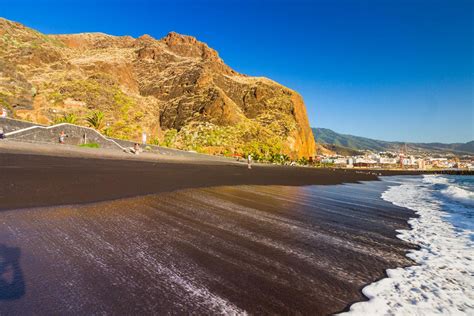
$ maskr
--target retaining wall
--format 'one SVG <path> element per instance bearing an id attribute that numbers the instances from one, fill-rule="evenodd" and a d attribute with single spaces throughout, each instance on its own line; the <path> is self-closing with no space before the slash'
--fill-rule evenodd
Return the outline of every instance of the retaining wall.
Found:
<path id="1" fill-rule="evenodd" d="M 117 149 L 132 148 L 135 142 L 126 140 L 106 137 L 95 130 L 91 128 L 65 123 L 49 126 L 45 126 L 40 124 L 8 118 L 0 118 L 0 125 L 3 129 L 7 139 L 25 142 L 40 143 L 59 143 L 59 136 L 62 130 L 68 137 L 65 138 L 65 144 L 72 145 L 80 145 L 84 143 L 84 136 L 85 134 L 87 143 L 97 143 L 102 148 Z M 212 156 L 170 148 L 162 147 L 154 145 L 146 145 L 151 148 L 151 152 L 157 153 L 162 155 L 188 157 L 193 157 L 201 159 L 221 159 L 227 162 L 228 158 Z M 141 143 L 140 145 L 144 150 L 144 147 Z"/>
<path id="2" fill-rule="evenodd" d="M 59 136 L 62 131 L 68 136 L 65 139 L 65 144 L 72 145 L 80 145 L 84 143 L 84 134 L 87 143 L 97 143 L 102 148 L 119 149 L 123 149 L 121 145 L 112 140 L 108 139 L 94 129 L 89 128 L 66 123 L 63 123 L 47 127 L 41 126 L 34 126 L 24 129 L 6 133 L 6 138 L 19 141 L 43 143 L 59 143 Z"/>
<path id="3" fill-rule="evenodd" d="M 4 133 L 7 133 L 26 128 L 34 126 L 43 126 L 43 125 L 26 121 L 19 120 L 8 118 L 0 118 L 0 126 L 4 131 Z"/>

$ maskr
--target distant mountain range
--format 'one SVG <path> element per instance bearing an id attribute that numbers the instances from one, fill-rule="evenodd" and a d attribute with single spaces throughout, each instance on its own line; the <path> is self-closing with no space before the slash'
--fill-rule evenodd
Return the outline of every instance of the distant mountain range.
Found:
<path id="1" fill-rule="evenodd" d="M 360 151 L 370 150 L 375 152 L 388 151 L 398 152 L 404 150 L 405 146 L 408 153 L 433 153 L 437 154 L 444 153 L 452 153 L 457 155 L 470 154 L 474 154 L 474 140 L 466 143 L 453 143 L 449 144 L 439 143 L 415 143 L 393 142 L 377 140 L 368 138 L 338 133 L 326 128 L 312 128 L 316 142 L 321 144 L 331 150 L 341 154 L 350 155 Z"/>

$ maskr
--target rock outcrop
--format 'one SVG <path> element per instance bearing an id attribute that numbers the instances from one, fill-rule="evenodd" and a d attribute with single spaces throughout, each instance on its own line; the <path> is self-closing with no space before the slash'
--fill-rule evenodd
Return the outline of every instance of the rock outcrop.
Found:
<path id="1" fill-rule="evenodd" d="M 252 152 L 265 156 L 283 153 L 293 157 L 313 156 L 316 148 L 303 100 L 296 92 L 266 78 L 249 77 L 238 73 L 225 64 L 216 51 L 194 38 L 171 32 L 159 41 L 146 34 L 136 39 L 128 36 L 114 36 L 98 33 L 63 35 L 45 35 L 14 22 L 0 18 L 0 103 L 16 117 L 44 124 L 48 124 L 64 114 L 72 114 L 79 118 L 86 116 L 92 109 L 104 112 L 107 122 L 107 134 L 121 138 L 137 139 L 143 130 L 149 133 L 153 142 L 185 149 L 191 149 L 204 152 L 228 154 Z"/>

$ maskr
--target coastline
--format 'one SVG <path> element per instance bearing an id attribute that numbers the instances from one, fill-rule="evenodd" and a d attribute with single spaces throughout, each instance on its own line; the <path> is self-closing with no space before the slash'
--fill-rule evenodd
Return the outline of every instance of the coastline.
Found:
<path id="1" fill-rule="evenodd" d="M 382 180 L 342 185 L 278 186 L 241 185 L 191 189 L 89 204 L 19 209 L 0 212 L 0 238 L 4 247 L 21 250 L 20 265 L 26 289 L 16 300 L 0 301 L 0 310 L 9 313 L 34 311 L 41 314 L 64 313 L 65 309 L 73 313 L 172 313 L 185 310 L 206 314 L 247 313 L 256 314 L 302 314 L 325 315 L 347 310 L 351 303 L 366 300 L 361 291 L 364 286 L 385 277 L 386 269 L 413 265 L 412 261 L 404 255 L 415 246 L 396 238 L 397 230 L 409 228 L 406 220 L 414 216 L 412 211 L 392 205 L 379 197 L 386 187 Z"/>
<path id="2" fill-rule="evenodd" d="M 402 315 L 421 314 L 425 315 L 438 314 L 472 314 L 474 299 L 473 293 L 474 280 L 466 276 L 473 276 L 472 259 L 472 250 L 474 239 L 471 216 L 472 196 L 472 180 L 439 175 L 425 175 L 421 177 L 390 177 L 382 180 L 392 184 L 383 193 L 381 198 L 397 206 L 412 210 L 417 214 L 408 221 L 410 228 L 398 230 L 397 238 L 420 247 L 408 251 L 406 256 L 415 262 L 412 266 L 386 270 L 387 277 L 366 286 L 362 291 L 369 300 L 351 305 L 348 315 L 365 315 L 369 313 Z"/>
<path id="3" fill-rule="evenodd" d="M 233 185 L 281 185 L 292 186 L 315 185 L 329 185 L 378 180 L 378 175 L 411 175 L 420 173 L 409 171 L 400 171 L 328 169 L 280 166 L 265 164 L 254 164 L 252 170 L 248 170 L 245 163 L 223 158 L 196 154 L 185 156 L 164 156 L 144 153 L 137 156 L 115 151 L 88 149 L 55 145 L 43 145 L 7 142 L 0 144 L 0 170 L 3 184 L 0 188 L 1 203 L 0 210 L 31 207 L 89 203 L 186 189 Z"/>
<path id="4" fill-rule="evenodd" d="M 270 251 L 265 261 L 281 260 L 280 255 L 274 257 L 276 251 L 285 253 L 284 264 L 276 270 L 288 271 L 304 266 L 302 273 L 317 283 L 330 279 L 335 282 L 333 274 L 342 273 L 338 283 L 354 270 L 361 270 L 347 284 L 325 289 L 316 287 L 316 291 L 332 303 L 327 305 L 320 300 L 321 308 L 307 302 L 299 291 L 288 288 L 283 296 L 271 294 L 270 285 L 262 293 L 272 296 L 282 309 L 288 303 L 287 311 L 313 311 L 317 308 L 317 315 L 347 311 L 353 303 L 366 300 L 361 291 L 368 284 L 387 277 L 386 269 L 408 266 L 414 264 L 405 255 L 413 246 L 396 238 L 398 229 L 408 229 L 408 219 L 417 216 L 410 210 L 396 207 L 380 200 L 383 184 L 375 172 L 370 171 L 289 167 L 255 164 L 252 170 L 248 170 L 246 164 L 228 160 L 209 157 L 196 158 L 119 155 L 115 152 L 97 158 L 98 152 L 65 148 L 54 146 L 55 151 L 29 150 L 8 150 L 0 147 L 0 168 L 4 185 L 0 186 L 0 195 L 2 199 L 0 216 L 7 216 L 7 226 L 30 231 L 33 225 L 22 226 L 26 217 L 30 221 L 44 221 L 43 225 L 70 225 L 69 220 L 63 223 L 56 222 L 55 217 L 75 218 L 76 210 L 101 218 L 104 211 L 106 216 L 132 217 L 147 211 L 141 206 L 153 203 L 152 209 L 161 209 L 159 201 L 164 203 L 167 215 L 163 217 L 162 210 L 148 218 L 156 224 L 157 218 L 168 223 L 170 213 L 179 213 L 178 222 L 193 214 L 197 217 L 184 226 L 193 225 L 191 237 L 203 230 L 208 232 L 212 238 L 228 239 L 232 231 L 221 236 L 222 222 L 207 223 L 199 222 L 195 207 L 206 213 L 201 204 L 192 202 L 199 195 L 220 198 L 207 206 L 234 203 L 238 208 L 226 208 L 224 223 L 239 215 L 257 219 L 252 213 L 271 212 L 258 220 L 268 222 L 268 216 L 284 216 L 284 222 L 291 221 L 305 213 L 294 226 L 299 227 L 315 211 L 317 222 L 304 230 L 326 246 L 307 246 L 308 241 L 295 239 L 300 250 L 296 251 L 295 245 L 279 244 L 286 232 L 276 233 L 261 225 L 258 237 L 245 242 L 252 252 Z M 244 311 L 261 312 L 252 308 L 253 304 L 266 306 L 267 311 L 276 312 L 275 306 L 257 300 L 250 304 L 240 300 L 241 293 L 230 298 L 217 287 L 207 284 L 205 290 L 225 308 L 227 300 L 239 303 L 233 307 L 244 306 Z M 22 243 L 31 244 L 30 237 L 22 236 L 15 245 L 15 238 L 4 234 L 6 245 L 22 248 Z M 334 253 L 334 242 L 356 244 L 347 256 L 347 245 Z M 202 254 L 195 257 L 196 248 L 187 254 L 205 267 L 213 262 L 201 261 Z M 227 246 L 240 247 L 241 240 L 233 238 L 225 242 Z M 76 228 L 71 227 L 71 239 L 80 243 L 81 232 L 73 232 Z M 228 272 L 220 277 L 239 284 Z M 314 187 L 323 198 L 307 195 Z M 162 235 L 160 225 L 147 228 Z M 287 192 L 295 192 L 303 198 L 295 200 Z M 255 225 L 246 219 L 244 223 L 237 222 L 231 225 L 250 225 Z M 331 265 L 344 258 L 335 271 Z M 165 311 L 173 311 L 176 307 L 163 307 Z M 303 309 L 299 309 L 290 302 L 297 302 Z M 174 218 L 173 230 L 179 229 Z M 11 304 L 11 310 L 16 311 L 16 304 Z M 337 226 L 337 233 L 328 227 Z M 287 203 L 296 204 L 296 208 L 289 207 Z M 244 241 L 249 236 L 239 234 Z M 242 287 L 253 286 L 252 281 Z M 393 175 L 393 170 L 382 175 Z M 286 276 L 286 282 L 295 282 Z M 233 261 L 239 254 L 233 253 Z M 316 274 L 307 271 L 317 269 Z M 169 233 L 161 238 L 170 238 Z M 38 243 L 39 249 L 46 246 Z M 19 225 L 15 216 L 20 217 Z M 125 235 L 132 232 L 124 230 Z M 115 247 L 116 240 L 110 244 Z M 265 206 L 261 209 L 262 200 Z"/>

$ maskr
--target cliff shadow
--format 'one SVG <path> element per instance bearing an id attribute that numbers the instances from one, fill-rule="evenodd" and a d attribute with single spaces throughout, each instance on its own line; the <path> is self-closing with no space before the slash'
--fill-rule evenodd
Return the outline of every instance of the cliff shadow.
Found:
<path id="1" fill-rule="evenodd" d="M 20 263 L 21 249 L 14 247 L 9 247 L 3 244 L 0 244 L 0 300 L 15 300 L 21 298 L 25 293 L 25 284 L 22 271 L 21 270 Z"/>

